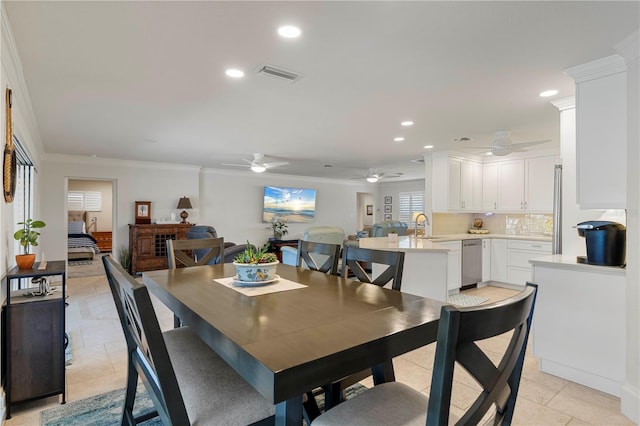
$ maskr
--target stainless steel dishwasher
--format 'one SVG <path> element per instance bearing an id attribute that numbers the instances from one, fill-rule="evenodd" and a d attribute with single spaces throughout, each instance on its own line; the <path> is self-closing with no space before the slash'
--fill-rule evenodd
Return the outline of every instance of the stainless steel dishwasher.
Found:
<path id="1" fill-rule="evenodd" d="M 482 243 L 481 239 L 467 239 L 462 241 L 462 280 L 461 284 L 463 288 L 466 286 L 470 286 L 482 281 Z"/>

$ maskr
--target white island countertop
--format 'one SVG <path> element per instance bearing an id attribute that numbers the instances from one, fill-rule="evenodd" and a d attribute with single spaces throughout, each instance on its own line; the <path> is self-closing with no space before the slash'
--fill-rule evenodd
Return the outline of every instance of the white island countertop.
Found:
<path id="1" fill-rule="evenodd" d="M 578 263 L 575 255 L 557 254 L 555 255 L 548 255 L 534 258 L 529 260 L 532 265 L 541 267 L 561 269 L 594 273 L 617 275 L 626 276 L 626 269 L 621 267 L 595 265 L 580 263 Z"/>
<path id="2" fill-rule="evenodd" d="M 450 250 L 443 246 L 437 244 L 437 241 L 433 239 L 417 238 L 409 236 L 399 236 L 397 242 L 390 242 L 388 237 L 379 237 L 361 238 L 358 245 L 362 248 L 383 250 L 413 252 L 414 251 L 440 251 L 447 252 Z"/>

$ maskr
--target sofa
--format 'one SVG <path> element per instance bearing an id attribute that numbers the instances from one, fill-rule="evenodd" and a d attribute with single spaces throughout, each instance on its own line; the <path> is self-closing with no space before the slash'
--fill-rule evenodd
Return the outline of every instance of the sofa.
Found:
<path id="1" fill-rule="evenodd" d="M 390 232 L 394 232 L 401 236 L 407 235 L 408 231 L 408 224 L 403 222 L 389 220 L 391 221 L 386 221 L 375 223 L 372 227 L 370 234 L 371 237 L 383 237 L 387 236 Z"/>
<path id="2" fill-rule="evenodd" d="M 345 237 L 345 233 L 343 229 L 339 227 L 327 226 L 315 226 L 307 229 L 304 233 L 302 239 L 305 241 L 333 244 L 338 244 L 342 247 Z M 297 248 L 285 246 L 281 248 L 282 256 L 282 263 L 288 265 L 297 266 L 298 262 L 298 257 Z"/>
<path id="3" fill-rule="evenodd" d="M 217 238 L 217 233 L 214 227 L 203 225 L 193 225 L 187 233 L 187 239 Z M 223 263 L 232 263 L 237 255 L 245 250 L 247 246 L 246 244 L 238 245 L 232 242 L 224 242 L 224 256 Z M 200 257 L 208 251 L 206 248 L 201 250 L 195 250 L 196 256 Z M 208 263 L 211 264 L 217 264 L 221 262 L 219 256 Z"/>

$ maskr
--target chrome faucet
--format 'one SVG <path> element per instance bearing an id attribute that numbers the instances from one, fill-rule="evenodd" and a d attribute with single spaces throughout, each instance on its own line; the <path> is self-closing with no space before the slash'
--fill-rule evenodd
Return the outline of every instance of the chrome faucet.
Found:
<path id="1" fill-rule="evenodd" d="M 424 217 L 425 218 L 424 223 L 425 221 L 426 225 L 430 225 L 429 218 L 423 213 L 421 213 L 416 216 L 415 221 L 414 236 L 417 237 L 418 235 L 418 221 L 420 217 Z"/>

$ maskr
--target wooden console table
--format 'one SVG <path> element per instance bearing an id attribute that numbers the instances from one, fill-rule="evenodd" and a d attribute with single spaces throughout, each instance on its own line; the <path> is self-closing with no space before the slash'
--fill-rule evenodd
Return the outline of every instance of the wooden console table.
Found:
<path id="1" fill-rule="evenodd" d="M 299 239 L 291 240 L 282 240 L 273 238 L 269 238 L 268 243 L 269 243 L 269 247 L 268 251 L 277 255 L 278 261 L 282 262 L 282 256 L 281 247 L 286 246 L 295 247 L 297 250 Z"/>
<path id="2" fill-rule="evenodd" d="M 168 269 L 168 264 L 166 241 L 170 239 L 176 240 L 185 239 L 188 231 L 192 225 L 190 224 L 129 224 L 129 239 L 131 258 L 131 274 L 133 275 L 145 271 L 163 269 Z"/>
<path id="3" fill-rule="evenodd" d="M 6 401 L 6 419 L 11 418 L 11 404 L 62 394 L 62 404 L 66 403 L 65 382 L 65 309 L 66 261 L 47 261 L 45 269 L 38 269 L 40 262 L 35 263 L 33 269 L 21 270 L 16 266 L 6 274 L 6 301 L 3 307 L 3 326 L 2 331 L 3 353 L 3 379 Z M 58 275 L 62 277 L 62 282 L 57 291 L 45 296 L 31 296 L 30 293 L 39 289 L 20 285 L 20 280 Z M 11 284 L 15 279 L 17 286 Z"/>

